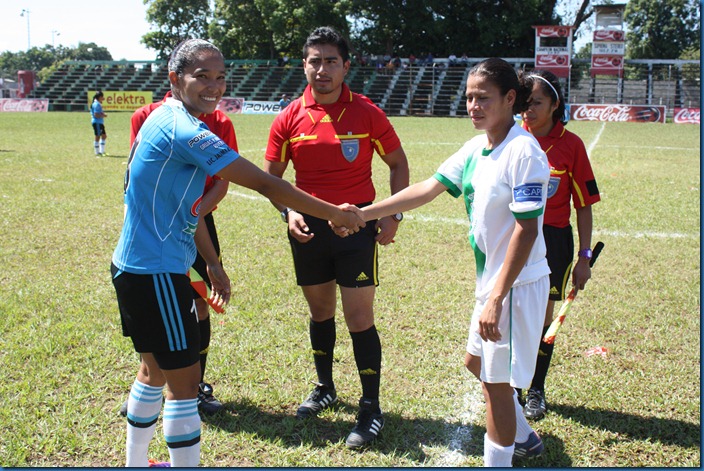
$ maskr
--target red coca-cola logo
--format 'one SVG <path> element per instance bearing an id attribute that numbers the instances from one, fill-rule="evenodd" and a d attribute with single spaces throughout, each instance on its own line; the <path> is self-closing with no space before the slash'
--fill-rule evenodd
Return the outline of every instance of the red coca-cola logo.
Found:
<path id="1" fill-rule="evenodd" d="M 682 124 L 687 123 L 696 124 L 700 124 L 700 108 L 675 108 L 673 118 L 674 123 Z"/>
<path id="2" fill-rule="evenodd" d="M 48 111 L 48 100 L 40 99 L 0 99 L 0 112 L 41 112 Z"/>
<path id="3" fill-rule="evenodd" d="M 562 55 L 541 55 L 537 57 L 537 66 L 563 66 L 567 64 L 567 57 Z"/>
<path id="4" fill-rule="evenodd" d="M 593 105 L 585 104 L 583 105 L 572 105 L 572 119 L 578 121 L 582 120 L 587 121 L 622 122 L 662 122 L 664 115 L 664 107 L 652 106 L 610 105 Z"/>
<path id="5" fill-rule="evenodd" d="M 623 31 L 617 30 L 598 30 L 594 32 L 593 41 L 624 41 L 624 35 Z"/>
<path id="6" fill-rule="evenodd" d="M 561 29 L 556 27 L 544 27 L 546 28 L 541 28 L 539 32 L 540 37 L 560 37 Z"/>
<path id="7" fill-rule="evenodd" d="M 619 56 L 592 56 L 592 67 L 601 68 L 620 68 L 622 64 L 622 58 Z"/>

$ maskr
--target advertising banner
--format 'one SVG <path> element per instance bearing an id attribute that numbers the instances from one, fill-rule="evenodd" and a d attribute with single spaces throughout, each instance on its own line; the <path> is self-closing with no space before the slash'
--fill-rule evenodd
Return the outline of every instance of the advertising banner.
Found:
<path id="1" fill-rule="evenodd" d="M 600 75 L 614 75 L 621 76 L 623 69 L 623 55 L 599 55 L 593 54 L 591 62 L 591 76 Z"/>
<path id="2" fill-rule="evenodd" d="M 9 99 L 0 98 L 0 112 L 47 112 L 49 105 L 49 99 Z"/>
<path id="3" fill-rule="evenodd" d="M 145 92 L 137 91 L 109 91 L 103 91 L 105 99 L 102 104 L 104 111 L 133 111 L 143 106 L 153 102 L 153 93 L 150 91 Z M 90 89 L 87 93 L 87 101 L 89 110 L 92 103 L 93 97 L 97 91 Z"/>
<path id="4" fill-rule="evenodd" d="M 700 124 L 700 108 L 674 108 L 673 119 L 674 123 L 681 124 Z"/>
<path id="5" fill-rule="evenodd" d="M 543 38 L 547 38 L 554 37 L 567 38 L 570 33 L 571 26 L 549 25 L 545 26 L 533 26 L 536 30 L 536 36 Z"/>
<path id="6" fill-rule="evenodd" d="M 245 101 L 242 110 L 242 114 L 277 114 L 281 111 L 281 107 L 278 102 L 268 101 Z"/>
<path id="7" fill-rule="evenodd" d="M 571 104 L 570 109 L 571 119 L 577 121 L 629 122 L 650 123 L 665 123 L 666 106 L 641 105 L 610 105 L 606 104 L 602 105 L 590 104 Z"/>

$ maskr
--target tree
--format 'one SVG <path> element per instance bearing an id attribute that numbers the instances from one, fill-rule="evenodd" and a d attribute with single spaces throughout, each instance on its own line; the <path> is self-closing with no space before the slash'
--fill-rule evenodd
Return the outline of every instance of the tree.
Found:
<path id="1" fill-rule="evenodd" d="M 628 26 L 628 31 L 626 37 L 627 57 L 631 59 L 677 59 L 688 49 L 699 49 L 700 31 L 700 18 L 699 3 L 693 0 L 671 0 L 664 2 L 648 0 L 630 0 L 626 6 L 624 19 Z"/>
<path id="2" fill-rule="evenodd" d="M 211 15 L 209 0 L 181 0 L 177 2 L 172 0 L 142 0 L 147 7 L 146 18 L 149 23 L 156 27 L 156 31 L 150 31 L 143 36 L 141 42 L 149 48 L 156 50 L 158 59 L 167 59 L 175 46 L 183 40 L 190 38 L 197 38 L 208 39 L 208 26 Z"/>
<path id="3" fill-rule="evenodd" d="M 294 57 L 300 57 L 302 45 L 310 32 L 318 26 L 326 25 L 334 27 L 344 34 L 349 33 L 346 18 L 347 10 L 345 1 L 323 0 L 215 0 L 215 20 L 211 23 L 209 32 L 213 40 L 221 49 L 227 59 L 277 59 L 284 54 Z"/>

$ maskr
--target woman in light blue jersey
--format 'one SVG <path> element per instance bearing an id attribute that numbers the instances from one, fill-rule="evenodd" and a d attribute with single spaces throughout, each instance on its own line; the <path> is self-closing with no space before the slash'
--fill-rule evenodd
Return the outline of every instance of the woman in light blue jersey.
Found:
<path id="1" fill-rule="evenodd" d="M 104 124 L 104 118 L 108 115 L 103 111 L 102 103 L 104 100 L 104 95 L 102 91 L 97 91 L 94 96 L 90 107 L 91 119 L 91 123 L 94 133 L 94 151 L 96 156 L 100 156 L 105 154 L 106 134 L 106 130 Z"/>
<path id="2" fill-rule="evenodd" d="M 224 59 L 220 51 L 208 41 L 192 39 L 179 44 L 172 53 L 169 63 L 169 79 L 173 96 L 152 112 L 142 126 L 133 143 L 124 180 L 125 204 L 123 227 L 112 260 L 111 270 L 118 301 L 124 335 L 130 337 L 135 349 L 141 355 L 141 364 L 129 396 L 127 410 L 127 466 L 148 466 L 148 450 L 161 410 L 164 385 L 168 385 L 164 405 L 163 428 L 172 466 L 194 467 L 200 463 L 200 420 L 197 407 L 197 397 L 200 375 L 198 322 L 188 272 L 198 250 L 205 260 L 212 285 L 212 300 L 221 305 L 228 302 L 230 295 L 230 281 L 215 252 L 205 224 L 199 224 L 199 210 L 206 174 L 214 175 L 254 190 L 271 199 L 345 227 L 342 237 L 356 232 L 365 225 L 358 216 L 309 195 L 284 180 L 269 175 L 231 149 L 197 117 L 214 111 L 226 88 Z"/>

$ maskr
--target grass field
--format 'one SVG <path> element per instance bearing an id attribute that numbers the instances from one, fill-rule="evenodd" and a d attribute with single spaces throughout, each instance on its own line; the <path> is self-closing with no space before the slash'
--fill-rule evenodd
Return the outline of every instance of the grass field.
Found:
<path id="1" fill-rule="evenodd" d="M 293 416 L 315 377 L 308 341 L 306 305 L 295 280 L 284 226 L 271 204 L 257 194 L 231 184 L 229 195 L 215 212 L 226 266 L 236 292 L 226 315 L 213 315 L 213 336 L 207 376 L 228 412 L 203 421 L 202 466 L 374 466 L 481 466 L 485 411 L 478 382 L 461 366 L 474 288 L 474 261 L 466 239 L 468 226 L 461 201 L 445 196 L 407 214 L 394 244 L 380 249 L 381 282 L 375 308 L 384 350 L 381 403 L 388 421 L 377 445 L 364 452 L 351 452 L 344 446 L 361 393 L 349 339 L 339 314 L 335 372 L 341 406 L 300 428 Z M 701 467 L 700 380 L 700 127 L 688 125 L 572 122 L 567 127 L 582 137 L 589 150 L 603 199 L 594 208 L 594 239 L 606 244 L 586 291 L 580 294 L 559 335 L 547 383 L 548 416 L 534 425 L 547 446 L 544 455 L 519 465 L 534 467 Z M 128 150 L 129 113 L 112 113 L 107 121 L 109 157 L 94 158 L 88 113 L 0 113 L 0 282 L 0 430 L 0 467 L 123 466 L 126 423 L 116 414 L 133 381 L 139 361 L 128 339 L 122 337 L 109 266 L 122 221 L 122 182 Z M 468 119 L 434 118 L 397 118 L 393 120 L 410 161 L 412 183 L 426 178 L 474 132 Z M 233 116 L 242 155 L 261 165 L 271 116 Z M 150 451 L 153 459 L 169 459 L 160 426 Z M 380 198 L 388 194 L 387 172 L 382 164 L 374 170 Z M 584 354 L 592 347 L 605 347 L 606 356 Z"/>

